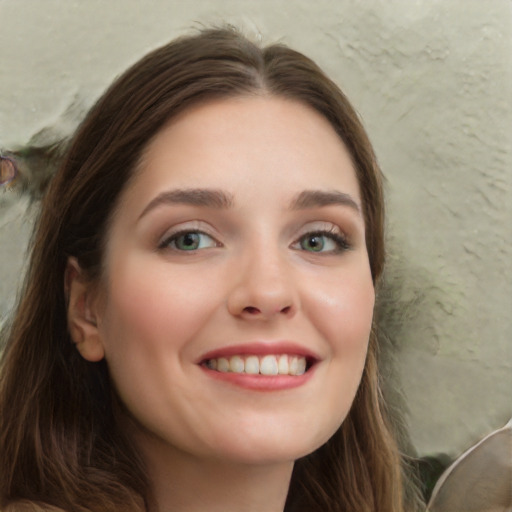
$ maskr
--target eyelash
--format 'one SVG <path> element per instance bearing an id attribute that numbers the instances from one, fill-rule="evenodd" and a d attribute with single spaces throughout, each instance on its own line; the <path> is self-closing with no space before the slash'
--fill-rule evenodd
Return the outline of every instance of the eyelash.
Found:
<path id="1" fill-rule="evenodd" d="M 203 235 L 211 239 L 213 242 L 212 247 L 219 247 L 221 244 L 215 240 L 212 236 L 205 232 L 200 230 L 194 229 L 185 229 L 174 233 L 162 240 L 158 247 L 160 249 L 169 249 L 174 250 L 180 252 L 193 252 L 202 249 L 201 247 L 194 249 L 189 249 L 188 251 L 185 249 L 180 249 L 176 247 L 169 247 L 174 241 L 174 245 L 177 240 L 181 237 L 188 235 Z"/>
<path id="2" fill-rule="evenodd" d="M 352 248 L 343 232 L 339 233 L 332 229 L 330 230 L 317 230 L 305 233 L 290 246 L 294 249 L 312 253 L 319 253 L 338 254 Z M 194 252 L 205 248 L 218 247 L 222 245 L 210 235 L 201 230 L 185 229 L 172 234 L 165 238 L 158 246 L 159 249 L 169 249 L 180 252 Z M 208 247 L 200 247 L 201 241 L 198 241 L 199 247 L 188 249 L 181 249 L 176 246 L 176 240 L 187 235 L 196 235 L 208 237 L 212 242 Z M 312 249 L 312 250 L 305 249 L 302 244 L 305 240 L 321 237 L 326 238 L 334 243 L 336 247 L 332 249 L 324 250 L 325 244 L 324 242 L 319 250 Z"/>
<path id="3" fill-rule="evenodd" d="M 351 249 L 351 245 L 349 243 L 345 234 L 336 232 L 333 228 L 332 230 L 317 230 L 306 233 L 299 238 L 292 246 L 300 245 L 302 241 L 308 238 L 319 237 L 324 237 L 329 239 L 335 243 L 336 248 L 332 250 L 322 251 L 308 251 L 301 247 L 301 249 L 307 252 L 317 253 L 321 253 L 338 254 L 347 250 Z"/>

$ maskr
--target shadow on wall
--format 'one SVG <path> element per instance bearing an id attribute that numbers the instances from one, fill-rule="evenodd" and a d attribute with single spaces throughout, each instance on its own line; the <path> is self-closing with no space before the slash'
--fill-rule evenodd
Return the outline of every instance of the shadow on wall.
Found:
<path id="1" fill-rule="evenodd" d="M 434 273 L 415 264 L 407 255 L 414 252 L 405 250 L 405 241 L 389 235 L 386 241 L 387 246 L 386 265 L 382 281 L 378 290 L 378 298 L 376 315 L 379 328 L 379 335 L 382 339 L 387 352 L 396 353 L 407 348 L 414 347 L 433 356 L 438 353 L 441 345 L 442 331 L 439 321 L 440 317 L 452 315 L 457 306 L 451 292 L 451 285 L 443 280 L 442 273 Z"/>
<path id="2" fill-rule="evenodd" d="M 439 276 L 434 277 L 428 270 L 414 265 L 404 254 L 402 241 L 389 236 L 387 242 L 387 259 L 385 271 L 377 292 L 376 321 L 378 328 L 380 365 L 384 392 L 392 408 L 396 408 L 405 415 L 409 412 L 402 392 L 403 388 L 397 366 L 400 352 L 410 347 L 435 355 L 439 349 L 441 336 L 438 324 L 439 311 L 449 307 L 449 299 L 443 291 L 444 287 L 439 281 Z"/>
<path id="3" fill-rule="evenodd" d="M 377 292 L 376 322 L 378 326 L 379 348 L 379 364 L 382 377 L 382 387 L 391 420 L 400 439 L 400 447 L 402 451 L 415 457 L 417 453 L 411 442 L 406 428 L 409 411 L 398 366 L 401 352 L 411 347 L 434 356 L 439 350 L 441 339 L 439 316 L 450 314 L 455 306 L 446 290 L 447 286 L 439 275 L 433 276 L 427 269 L 417 266 L 407 258 L 403 240 L 388 235 L 387 243 L 387 260 L 384 274 Z M 428 502 L 437 480 L 452 461 L 447 454 L 431 454 L 410 462 L 419 479 L 419 484 L 424 500 Z"/>
<path id="4" fill-rule="evenodd" d="M 0 189 L 14 191 L 24 194 L 28 193 L 33 201 L 41 198 L 52 176 L 56 170 L 67 148 L 70 136 L 84 116 L 86 109 L 80 99 L 76 97 L 54 124 L 41 130 L 31 137 L 25 146 L 9 150 L 0 148 Z"/>
<path id="5" fill-rule="evenodd" d="M 62 141 L 46 146 L 40 146 L 33 138 L 26 147 L 12 151 L 9 151 L 0 157 L 0 161 L 2 173 L 1 174 L 0 186 L 4 187 L 8 191 L 15 191 L 21 193 L 28 193 L 33 200 L 41 199 L 48 185 L 51 178 L 59 164 L 67 146 L 67 141 Z"/>

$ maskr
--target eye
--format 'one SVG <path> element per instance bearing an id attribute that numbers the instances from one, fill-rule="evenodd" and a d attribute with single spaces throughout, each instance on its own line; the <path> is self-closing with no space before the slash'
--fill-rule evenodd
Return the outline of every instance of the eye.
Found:
<path id="1" fill-rule="evenodd" d="M 291 246 L 293 248 L 315 253 L 338 253 L 350 248 L 350 247 L 346 239 L 343 235 L 329 231 L 317 231 L 315 232 L 311 232 L 304 235 L 296 242 Z"/>
<path id="2" fill-rule="evenodd" d="M 214 247 L 218 247 L 219 244 L 210 236 L 204 232 L 188 230 L 189 231 L 183 231 L 173 234 L 162 242 L 159 247 L 162 248 L 168 248 L 179 251 L 192 251 Z"/>

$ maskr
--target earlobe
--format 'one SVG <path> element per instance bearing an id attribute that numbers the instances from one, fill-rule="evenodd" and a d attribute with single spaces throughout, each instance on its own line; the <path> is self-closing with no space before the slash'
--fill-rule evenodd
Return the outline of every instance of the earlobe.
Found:
<path id="1" fill-rule="evenodd" d="M 67 263 L 65 273 L 64 285 L 67 308 L 67 315 L 68 327 L 72 340 L 75 344 L 77 349 L 83 358 L 94 363 L 104 358 L 104 349 L 98 327 L 98 321 L 96 309 L 97 298 L 92 285 L 85 277 L 75 257 L 69 257 Z"/>

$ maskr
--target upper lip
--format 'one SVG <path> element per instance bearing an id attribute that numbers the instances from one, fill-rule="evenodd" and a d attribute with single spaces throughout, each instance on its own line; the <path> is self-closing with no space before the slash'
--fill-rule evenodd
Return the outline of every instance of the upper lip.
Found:
<path id="1" fill-rule="evenodd" d="M 316 362 L 322 358 L 313 351 L 294 342 L 286 341 L 269 342 L 263 341 L 253 342 L 226 346 L 209 351 L 200 356 L 197 362 L 199 364 L 211 359 L 216 359 L 222 357 L 230 357 L 236 355 L 258 355 L 262 356 L 269 355 L 278 355 L 282 354 L 295 355 L 305 357 L 311 362 Z"/>

